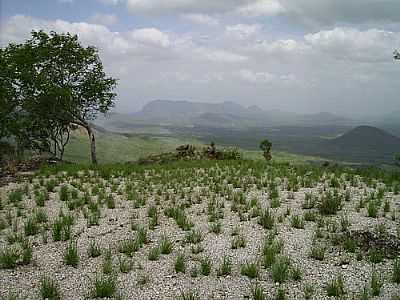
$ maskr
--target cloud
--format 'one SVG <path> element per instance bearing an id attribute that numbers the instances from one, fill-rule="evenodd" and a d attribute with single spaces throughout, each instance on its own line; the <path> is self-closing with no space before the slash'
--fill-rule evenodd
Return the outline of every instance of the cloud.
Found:
<path id="1" fill-rule="evenodd" d="M 199 14 L 231 13 L 235 12 L 244 15 L 252 16 L 273 15 L 280 13 L 283 9 L 278 0 L 201 0 L 203 1 L 193 0 L 126 0 L 128 7 L 132 13 L 164 14 L 178 13 Z"/>
<path id="2" fill-rule="evenodd" d="M 219 23 L 218 19 L 215 18 L 205 14 L 184 14 L 180 16 L 182 17 L 182 19 L 190 21 L 194 23 L 200 24 L 203 25 L 215 26 L 219 24 Z"/>
<path id="3" fill-rule="evenodd" d="M 114 14 L 110 14 L 96 13 L 87 20 L 91 23 L 92 23 L 104 25 L 109 26 L 116 24 L 118 21 L 118 17 Z"/>
<path id="4" fill-rule="evenodd" d="M 230 26 L 226 26 L 225 31 L 228 36 L 231 37 L 241 40 L 246 39 L 254 35 L 260 31 L 262 27 L 260 24 L 250 24 L 252 25 L 246 24 L 238 24 Z"/>
<path id="5" fill-rule="evenodd" d="M 244 5 L 243 5 L 236 8 L 236 11 L 240 14 L 248 16 L 256 17 L 261 16 L 266 16 L 277 15 L 284 12 L 284 7 L 278 2 L 280 1 L 272 0 L 258 0 L 256 1 L 247 1 L 250 2 Z"/>
<path id="6" fill-rule="evenodd" d="M 392 54 L 394 45 L 400 45 L 400 32 L 396 33 L 377 29 L 371 29 L 363 31 L 352 28 L 337 27 L 333 29 L 305 35 L 305 40 L 312 48 L 325 54 L 325 55 L 339 59 L 351 61 L 370 62 L 388 62 L 392 60 Z"/>
<path id="7" fill-rule="evenodd" d="M 167 47 L 171 44 L 170 41 L 169 36 L 165 33 L 155 28 L 141 28 L 143 29 L 138 29 L 131 32 L 131 36 L 134 40 L 144 44 L 156 46 L 161 47 Z"/>
<path id="8" fill-rule="evenodd" d="M 381 22 L 400 22 L 400 1 L 396 0 L 323 0 L 279 0 L 287 16 L 300 20 L 307 23 L 316 25 L 320 24 L 325 25 L 332 25 L 342 22 L 350 24 L 370 23 Z"/>
<path id="9" fill-rule="evenodd" d="M 400 66 L 392 61 L 392 50 L 400 45 L 400 32 L 371 28 L 363 30 L 353 27 L 335 26 L 317 30 L 301 35 L 271 35 L 269 31 L 256 23 L 246 23 L 247 19 L 233 25 L 202 28 L 198 31 L 181 31 L 167 30 L 161 25 L 157 27 L 132 27 L 122 31 L 111 30 L 109 26 L 90 22 L 70 22 L 63 20 L 47 20 L 18 15 L 9 18 L 1 23 L 0 45 L 4 46 L 11 41 L 20 42 L 29 37 L 31 29 L 61 32 L 70 32 L 78 35 L 82 44 L 97 46 L 107 72 L 119 79 L 117 110 L 132 111 L 138 109 L 147 101 L 160 98 L 218 101 L 231 100 L 250 105 L 255 104 L 265 108 L 278 108 L 282 110 L 348 112 L 353 105 L 361 112 L 382 111 L 398 108 L 398 79 L 400 75 Z M 382 94 L 386 103 L 382 105 Z M 241 0 L 235 3 L 243 4 Z"/>

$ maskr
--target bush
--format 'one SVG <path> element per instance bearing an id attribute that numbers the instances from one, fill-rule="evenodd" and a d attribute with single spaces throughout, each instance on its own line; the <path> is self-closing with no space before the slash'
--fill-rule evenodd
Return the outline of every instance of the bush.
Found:
<path id="1" fill-rule="evenodd" d="M 286 281 L 288 279 L 290 267 L 290 262 L 289 258 L 284 256 L 279 256 L 272 265 L 271 268 L 272 277 L 274 281 L 275 282 L 282 283 Z"/>
<path id="2" fill-rule="evenodd" d="M 40 283 L 40 293 L 41 299 L 46 300 L 44 299 L 54 300 L 61 299 L 61 297 L 58 284 L 57 285 L 56 281 L 49 277 L 46 276 L 41 278 Z"/>

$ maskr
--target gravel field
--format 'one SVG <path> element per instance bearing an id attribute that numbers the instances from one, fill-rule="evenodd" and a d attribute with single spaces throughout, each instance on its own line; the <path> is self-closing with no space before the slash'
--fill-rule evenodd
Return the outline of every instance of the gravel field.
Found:
<path id="1" fill-rule="evenodd" d="M 400 285 L 395 278 L 399 271 L 400 197 L 395 185 L 384 184 L 378 180 L 368 180 L 353 174 L 335 174 L 323 171 L 311 174 L 277 165 L 255 169 L 234 163 L 221 165 L 216 164 L 205 167 L 195 165 L 183 168 L 157 168 L 125 173 L 116 171 L 106 174 L 88 171 L 39 175 L 24 183 L 11 183 L 0 189 L 0 299 L 81 299 L 92 298 L 141 299 L 330 299 L 329 284 L 336 280 L 332 291 L 340 299 L 400 299 Z M 162 241 L 170 242 L 170 253 L 163 254 Z M 67 259 L 65 254 L 75 246 L 75 251 Z M 53 284 L 45 288 L 44 279 Z M 226 263 L 225 271 L 221 266 L 225 257 Z M 94 254 L 93 248 L 98 248 L 98 255 Z M 367 234 L 368 241 L 361 239 Z"/>

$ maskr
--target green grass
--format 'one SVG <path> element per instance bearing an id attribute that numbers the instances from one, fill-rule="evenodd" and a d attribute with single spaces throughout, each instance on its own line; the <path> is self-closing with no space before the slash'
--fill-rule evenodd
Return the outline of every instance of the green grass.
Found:
<path id="1" fill-rule="evenodd" d="M 155 138 L 140 136 L 135 136 L 131 135 L 127 136 L 118 134 L 106 133 L 97 133 L 96 140 L 97 157 L 101 164 L 107 164 L 111 163 L 135 161 L 143 157 L 153 154 L 161 154 L 159 153 L 174 151 L 177 146 L 194 141 L 183 141 L 176 138 Z M 90 162 L 90 149 L 88 139 L 86 133 L 80 132 L 74 132 L 70 141 L 66 148 L 64 159 L 68 161 L 85 164 Z"/>
<path id="2" fill-rule="evenodd" d="M 41 299 L 44 300 L 46 299 L 51 300 L 56 300 L 61 299 L 61 295 L 59 289 L 58 283 L 53 279 L 49 277 L 45 276 L 41 278 L 40 283 L 39 291 Z"/>

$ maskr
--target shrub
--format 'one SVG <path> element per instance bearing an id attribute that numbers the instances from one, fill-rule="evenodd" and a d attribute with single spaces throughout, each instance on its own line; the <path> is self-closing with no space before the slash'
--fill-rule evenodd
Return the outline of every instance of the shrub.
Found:
<path id="1" fill-rule="evenodd" d="M 208 276 L 211 272 L 212 264 L 211 260 L 207 257 L 201 259 L 200 264 L 200 273 L 205 276 Z"/>
<path id="2" fill-rule="evenodd" d="M 346 291 L 345 290 L 343 279 L 341 276 L 339 276 L 327 284 L 326 289 L 327 295 L 332 297 L 332 296 L 336 297 L 340 297 L 345 295 Z"/>
<path id="3" fill-rule="evenodd" d="M 185 239 L 186 237 L 186 242 L 189 243 L 195 244 L 200 243 L 203 239 L 203 237 L 201 231 L 192 230 L 186 234 Z"/>
<path id="4" fill-rule="evenodd" d="M 319 212 L 323 215 L 332 215 L 336 214 L 340 209 L 341 211 L 342 203 L 342 197 L 336 193 L 328 192 L 323 195 L 320 202 L 318 206 Z"/>
<path id="5" fill-rule="evenodd" d="M 292 227 L 293 227 L 297 229 L 304 229 L 304 221 L 302 217 L 303 216 L 295 215 L 294 215 L 291 220 L 291 223 Z"/>
<path id="6" fill-rule="evenodd" d="M 259 268 L 257 263 L 249 263 L 247 262 L 246 264 L 242 265 L 241 270 L 241 275 L 246 276 L 252 279 L 257 278 L 259 275 Z"/>
<path id="7" fill-rule="evenodd" d="M 246 246 L 246 241 L 244 236 L 243 235 L 239 235 L 234 237 L 231 243 L 231 248 L 234 249 L 245 248 Z"/>
<path id="8" fill-rule="evenodd" d="M 400 257 L 398 257 L 398 258 L 394 260 L 393 265 L 393 273 L 392 278 L 393 282 L 398 283 L 399 285 L 400 281 Z"/>
<path id="9" fill-rule="evenodd" d="M 132 257 L 134 253 L 135 253 L 139 250 L 140 246 L 139 240 L 137 239 L 129 239 L 122 241 L 119 245 L 119 252 L 131 257 Z"/>
<path id="10" fill-rule="evenodd" d="M 176 299 L 178 300 L 200 300 L 200 298 L 196 292 L 195 292 L 189 291 L 191 292 L 181 293 L 181 296 Z"/>
<path id="11" fill-rule="evenodd" d="M 148 255 L 148 259 L 151 261 L 155 261 L 159 259 L 160 253 L 160 247 L 154 247 L 150 249 Z"/>
<path id="12" fill-rule="evenodd" d="M 326 246 L 324 245 L 322 245 L 315 243 L 314 242 L 311 248 L 310 255 L 311 258 L 321 261 L 324 260 L 326 250 Z"/>
<path id="13" fill-rule="evenodd" d="M 266 298 L 264 291 L 262 287 L 258 285 L 255 285 L 252 289 L 252 299 L 255 300 L 265 300 Z"/>
<path id="14" fill-rule="evenodd" d="M 288 278 L 290 265 L 290 261 L 288 257 L 283 256 L 279 256 L 272 265 L 271 268 L 271 272 L 274 282 L 282 283 L 285 282 Z"/>
<path id="15" fill-rule="evenodd" d="M 92 292 L 92 296 L 95 298 L 109 298 L 113 297 L 116 291 L 116 284 L 117 282 L 115 276 L 110 276 L 100 275 L 95 278 L 93 289 Z"/>
<path id="16" fill-rule="evenodd" d="M 89 245 L 88 252 L 88 256 L 94 258 L 99 257 L 101 254 L 101 247 L 93 240 L 92 240 Z"/>
<path id="17" fill-rule="evenodd" d="M 46 276 L 45 276 L 41 278 L 40 282 L 40 286 L 39 288 L 41 299 L 46 300 L 44 299 L 54 300 L 61 299 L 61 296 L 57 282 L 51 278 Z"/>
<path id="18" fill-rule="evenodd" d="M 165 236 L 164 235 L 161 239 L 160 246 L 160 250 L 161 254 L 165 254 L 166 255 L 171 253 L 173 249 L 173 243 Z"/>
<path id="19" fill-rule="evenodd" d="M 65 264 L 76 268 L 78 265 L 80 260 L 77 248 L 77 244 L 75 242 L 71 242 L 67 247 L 64 253 L 64 260 Z"/>
<path id="20" fill-rule="evenodd" d="M 176 273 L 185 273 L 186 269 L 186 260 L 184 255 L 182 254 L 178 254 L 175 261 L 174 266 Z"/>
<path id="21" fill-rule="evenodd" d="M 373 272 L 371 279 L 370 285 L 371 287 L 372 295 L 375 296 L 379 296 L 381 292 L 381 289 L 383 285 L 383 283 L 380 277 L 377 273 Z"/>
<path id="22" fill-rule="evenodd" d="M 217 276 L 226 276 L 231 274 L 232 269 L 232 265 L 231 261 L 229 257 L 225 255 L 223 258 L 222 262 L 220 266 L 217 271 Z"/>
<path id="23" fill-rule="evenodd" d="M 275 222 L 275 218 L 268 208 L 267 210 L 262 211 L 259 218 L 259 224 L 262 225 L 263 228 L 268 229 L 272 229 L 274 226 Z"/>

